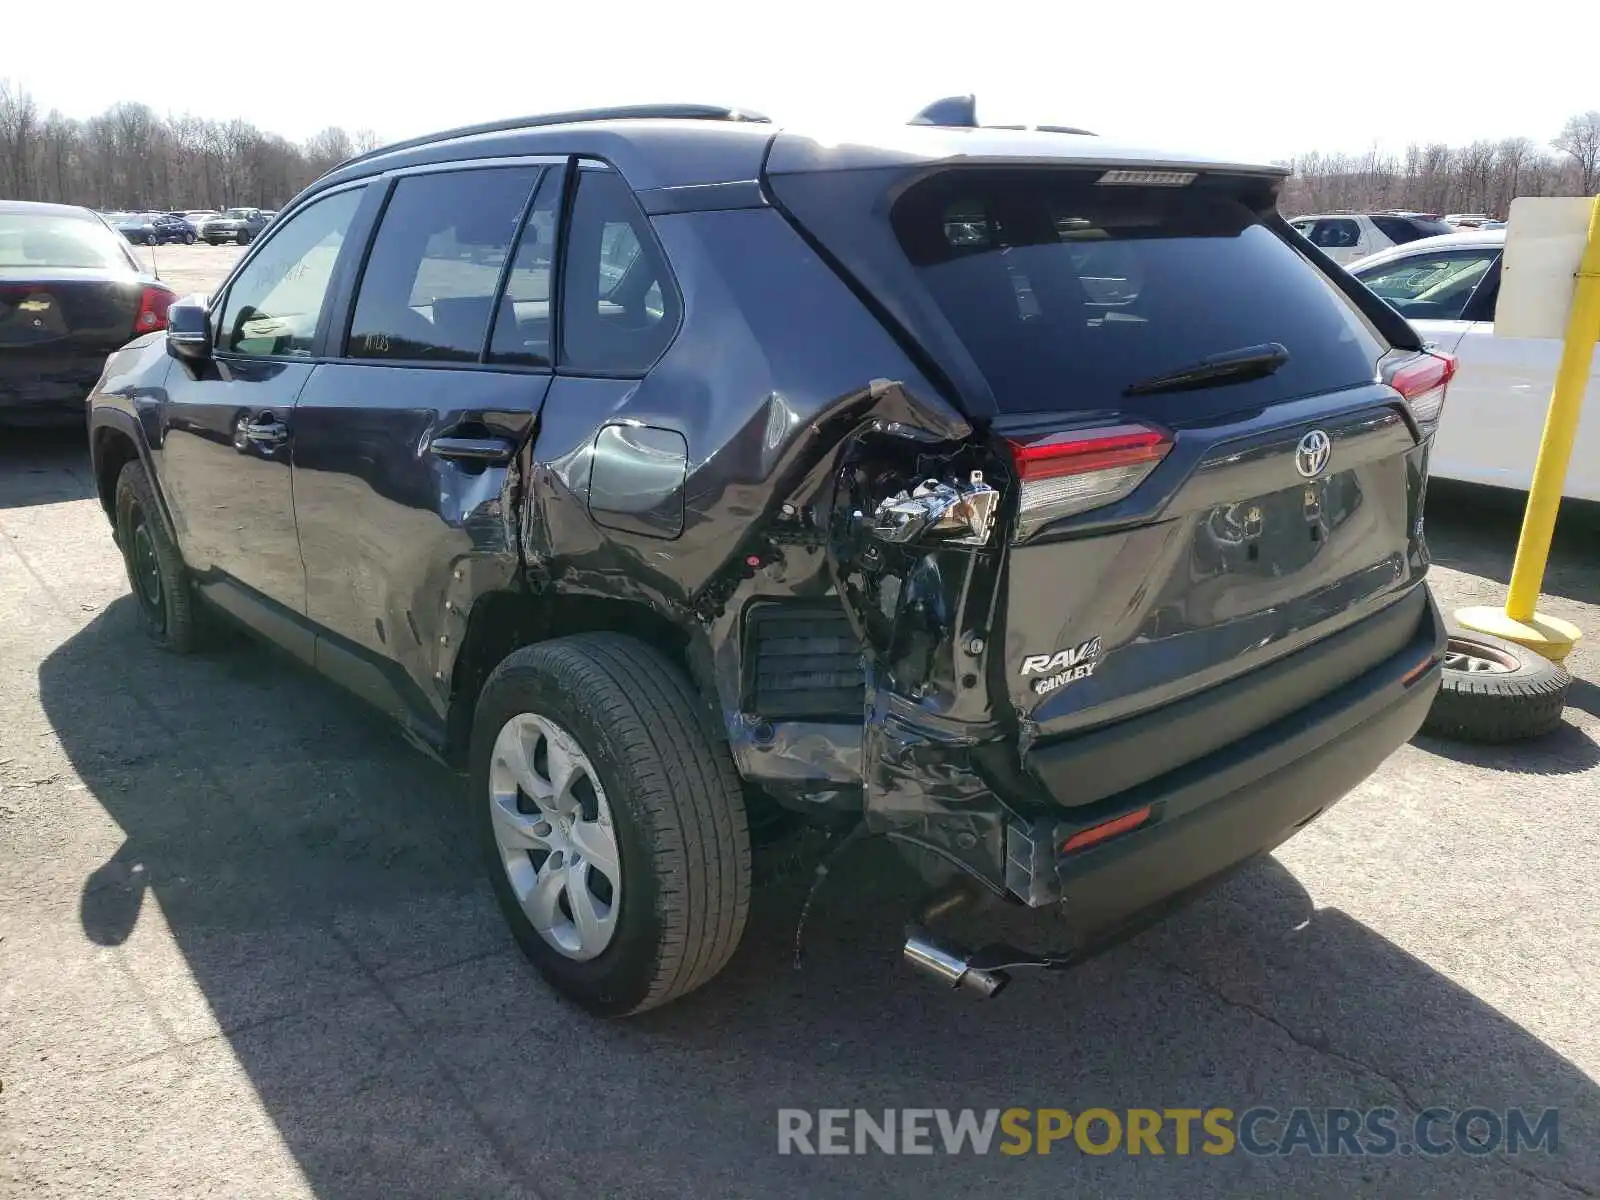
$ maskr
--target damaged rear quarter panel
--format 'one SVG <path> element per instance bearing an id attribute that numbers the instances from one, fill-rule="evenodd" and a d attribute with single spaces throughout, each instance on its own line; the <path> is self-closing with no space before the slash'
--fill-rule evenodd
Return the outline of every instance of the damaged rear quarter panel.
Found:
<path id="1" fill-rule="evenodd" d="M 868 691 L 864 713 L 851 721 L 768 721 L 744 710 L 743 613 L 753 601 L 830 597 L 840 577 L 837 532 L 830 515 L 841 461 L 867 442 L 897 444 L 914 452 L 902 465 L 912 470 L 926 447 L 958 446 L 973 436 L 972 426 L 933 387 L 898 344 L 777 211 L 766 208 L 659 215 L 653 223 L 681 288 L 685 317 L 676 340 L 643 380 L 556 377 L 547 398 L 529 472 L 522 547 L 534 585 L 646 603 L 686 633 L 703 692 L 713 695 L 738 765 L 748 780 L 860 810 L 863 725 L 871 756 L 888 755 L 893 766 L 869 769 L 868 816 L 886 832 L 938 824 L 951 808 L 993 807 L 964 764 L 946 765 L 945 751 L 974 739 L 971 705 L 985 694 L 981 665 L 957 670 L 954 628 L 928 625 L 929 614 L 953 615 L 990 602 L 971 581 L 975 563 L 993 579 L 995 553 L 962 549 L 911 553 L 905 588 L 907 634 L 919 621 L 923 681 L 908 702 Z M 681 532 L 673 538 L 638 528 L 601 528 L 589 507 L 598 433 L 616 425 L 637 425 L 679 436 L 686 447 Z M 869 680 L 893 690 L 906 667 L 886 642 L 887 656 L 869 668 Z M 969 826 L 995 855 L 993 819 Z M 677 503 L 657 497 L 656 505 L 676 514 Z M 980 728 L 992 735 L 984 698 Z"/>

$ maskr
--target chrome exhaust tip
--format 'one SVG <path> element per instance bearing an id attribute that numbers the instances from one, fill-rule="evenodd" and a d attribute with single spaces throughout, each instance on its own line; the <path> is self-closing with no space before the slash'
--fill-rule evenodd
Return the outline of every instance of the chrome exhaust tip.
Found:
<path id="1" fill-rule="evenodd" d="M 983 998 L 991 998 L 997 995 L 1010 980 L 1003 971 L 991 971 L 970 967 L 968 957 L 938 944 L 924 931 L 914 928 L 909 930 L 903 948 L 903 956 L 913 967 L 950 988 L 964 988 Z"/>

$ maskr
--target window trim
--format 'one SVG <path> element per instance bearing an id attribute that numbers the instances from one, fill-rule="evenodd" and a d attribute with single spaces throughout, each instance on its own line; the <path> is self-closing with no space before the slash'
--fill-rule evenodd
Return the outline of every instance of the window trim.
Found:
<path id="1" fill-rule="evenodd" d="M 479 364 L 491 367 L 517 368 L 539 374 L 553 373 L 557 357 L 560 310 L 558 302 L 559 264 L 564 235 L 563 222 L 568 196 L 573 190 L 574 160 L 569 157 L 561 163 L 559 174 L 552 165 L 543 172 L 531 191 L 515 228 L 508 255 L 500 273 L 494 300 L 479 357 Z M 553 182 L 557 190 L 556 217 L 552 230 L 553 245 L 550 256 L 550 276 L 546 302 L 549 307 L 550 340 L 548 362 L 542 365 L 496 362 L 493 357 L 493 343 L 501 314 L 500 299 L 506 295 L 525 231 L 543 190 Z"/>
<path id="2" fill-rule="evenodd" d="M 681 334 L 685 315 L 685 300 L 670 259 L 656 234 L 651 218 L 640 197 L 619 170 L 605 160 L 590 156 L 575 158 L 575 168 L 569 168 L 558 227 L 559 249 L 556 280 L 558 301 L 552 327 L 552 354 L 555 375 L 570 378 L 618 380 L 636 380 L 644 378 L 669 352 Z M 566 302 L 567 261 L 570 251 L 570 224 L 583 172 L 613 175 L 621 181 L 643 222 L 650 246 L 662 265 L 664 281 L 671 289 L 674 298 L 675 314 L 673 328 L 655 358 L 638 370 L 625 372 L 574 369 L 566 363 L 566 348 L 564 344 L 564 317 Z M 641 251 L 645 251 L 645 244 L 641 239 Z"/>
<path id="3" fill-rule="evenodd" d="M 342 299 L 343 275 L 354 246 L 370 234 L 361 226 L 372 201 L 370 193 L 359 199 L 332 271 L 309 355 L 251 355 L 220 347 L 217 335 L 220 317 L 239 278 L 257 256 L 301 213 L 313 205 L 338 194 L 368 187 L 372 180 L 364 178 L 330 187 L 302 197 L 269 225 L 269 232 L 252 241 L 252 248 L 229 273 L 209 302 L 208 316 L 212 337 L 212 358 L 224 361 L 314 363 L 323 360 L 331 325 Z"/>
<path id="4" fill-rule="evenodd" d="M 563 245 L 566 193 L 569 187 L 571 156 L 543 154 L 421 164 L 394 169 L 372 178 L 378 182 L 381 199 L 372 217 L 358 263 L 342 301 L 342 318 L 336 333 L 333 329 L 322 361 L 351 366 L 448 371 L 486 371 L 544 376 L 554 374 L 553 353 L 551 366 L 486 362 L 482 346 L 476 362 L 365 358 L 348 355 L 348 346 L 359 290 L 386 213 L 399 182 L 406 177 L 483 169 L 536 168 L 541 169 L 518 220 L 507 262 L 513 261 L 522 229 L 552 168 L 563 167 L 563 193 L 556 232 L 558 246 Z M 485 339 L 492 338 L 495 320 L 491 315 Z M 552 352 L 558 315 L 552 311 Z M 552 282 L 552 295 L 559 280 L 559 272 Z M 557 270 L 558 255 L 553 257 L 552 270 Z"/>

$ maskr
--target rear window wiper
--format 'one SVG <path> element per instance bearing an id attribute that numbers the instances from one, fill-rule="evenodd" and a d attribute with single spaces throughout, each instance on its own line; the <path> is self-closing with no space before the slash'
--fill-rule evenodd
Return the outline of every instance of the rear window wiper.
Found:
<path id="1" fill-rule="evenodd" d="M 1271 375 L 1289 361 L 1290 355 L 1286 347 L 1274 342 L 1240 348 L 1209 356 L 1189 365 L 1133 383 L 1124 389 L 1125 397 L 1195 389 L 1221 384 L 1250 381 Z"/>

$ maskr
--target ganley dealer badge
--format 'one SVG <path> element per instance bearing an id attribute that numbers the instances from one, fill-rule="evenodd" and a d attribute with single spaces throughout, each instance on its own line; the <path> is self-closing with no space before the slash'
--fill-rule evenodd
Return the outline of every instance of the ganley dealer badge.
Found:
<path id="1" fill-rule="evenodd" d="M 1098 666 L 1102 650 L 1101 637 L 1095 636 L 1075 646 L 1047 654 L 1028 655 L 1022 661 L 1020 674 L 1024 676 L 1043 676 L 1034 681 L 1032 688 L 1036 695 L 1043 696 L 1092 675 Z"/>

